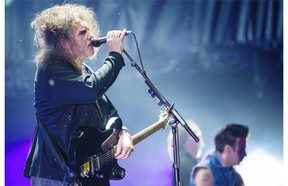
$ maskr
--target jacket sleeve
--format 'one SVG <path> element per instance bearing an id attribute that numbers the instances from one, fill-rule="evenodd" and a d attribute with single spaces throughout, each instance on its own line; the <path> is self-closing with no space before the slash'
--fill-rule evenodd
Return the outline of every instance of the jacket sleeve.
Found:
<path id="1" fill-rule="evenodd" d="M 102 96 L 109 88 L 115 81 L 122 67 L 125 65 L 123 57 L 117 52 L 110 52 L 110 55 L 106 59 L 103 65 L 96 71 L 90 74 L 81 74 L 69 66 L 71 64 L 63 63 L 59 62 L 48 65 L 45 71 L 45 82 L 47 89 L 48 96 L 62 104 L 77 104 L 93 102 Z"/>

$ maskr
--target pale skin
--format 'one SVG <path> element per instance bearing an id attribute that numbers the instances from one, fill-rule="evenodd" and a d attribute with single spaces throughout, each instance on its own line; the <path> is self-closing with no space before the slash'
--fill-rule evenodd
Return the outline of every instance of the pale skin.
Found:
<path id="1" fill-rule="evenodd" d="M 242 138 L 237 138 L 235 146 L 235 148 L 229 145 L 225 145 L 224 150 L 222 153 L 219 153 L 219 158 L 224 167 L 231 167 L 240 163 L 246 155 L 246 150 L 245 152 L 246 144 L 246 140 Z M 194 176 L 194 182 L 196 185 L 197 186 L 213 186 L 214 184 L 214 182 L 212 174 L 209 169 L 205 168 L 199 168 L 195 171 Z"/>
<path id="2" fill-rule="evenodd" d="M 63 47 L 67 50 L 68 55 L 72 57 L 76 63 L 78 67 L 82 68 L 82 63 L 84 63 L 84 60 L 94 54 L 94 48 L 92 42 L 93 37 L 90 33 L 88 28 L 83 22 L 79 21 L 69 32 L 71 40 L 69 41 L 62 41 L 61 43 Z M 115 155 L 115 159 L 125 159 L 129 157 L 133 151 L 133 143 L 131 135 L 127 132 L 119 132 L 119 138 Z M 107 34 L 107 46 L 110 52 L 117 52 L 122 54 L 124 49 L 124 37 L 126 32 L 126 28 L 121 31 L 117 30 L 109 31 Z"/>

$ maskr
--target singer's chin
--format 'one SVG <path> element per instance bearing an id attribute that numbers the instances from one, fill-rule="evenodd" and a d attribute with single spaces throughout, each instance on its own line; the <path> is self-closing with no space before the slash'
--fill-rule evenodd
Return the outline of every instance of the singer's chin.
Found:
<path id="1" fill-rule="evenodd" d="M 93 47 L 93 50 L 91 54 L 88 58 L 90 60 L 92 60 L 96 58 L 98 52 L 98 48 Z"/>

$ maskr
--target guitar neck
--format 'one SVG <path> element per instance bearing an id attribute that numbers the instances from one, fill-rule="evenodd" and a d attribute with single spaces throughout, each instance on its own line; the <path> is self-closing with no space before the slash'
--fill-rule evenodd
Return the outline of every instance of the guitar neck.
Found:
<path id="1" fill-rule="evenodd" d="M 133 140 L 133 145 L 135 145 L 148 137 L 156 132 L 161 129 L 164 129 L 168 121 L 168 119 L 164 119 L 166 120 L 162 120 L 155 123 L 146 128 L 132 136 Z M 117 149 L 117 145 L 116 145 L 106 154 L 111 154 L 111 157 L 115 154 Z"/>
<path id="2" fill-rule="evenodd" d="M 131 137 L 133 137 L 133 144 L 135 145 L 148 137 L 157 131 L 161 129 L 164 129 L 167 122 L 166 118 L 165 120 L 159 121 L 144 129 Z"/>

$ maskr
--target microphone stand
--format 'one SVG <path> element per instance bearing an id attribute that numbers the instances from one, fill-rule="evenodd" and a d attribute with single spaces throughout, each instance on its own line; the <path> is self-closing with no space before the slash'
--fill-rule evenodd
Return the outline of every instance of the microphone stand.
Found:
<path id="1" fill-rule="evenodd" d="M 157 101 L 159 106 L 164 105 L 166 109 L 170 110 L 169 111 L 169 114 L 171 114 L 172 118 L 169 122 L 172 128 L 173 140 L 173 151 L 174 159 L 173 166 L 176 186 L 181 186 L 180 173 L 180 168 L 179 147 L 178 125 L 180 123 L 193 139 L 198 143 L 199 139 L 190 128 L 185 121 L 174 107 L 174 102 L 172 106 L 154 85 L 150 80 L 146 74 L 146 72 L 139 67 L 139 66 L 130 56 L 124 49 L 123 52 L 128 58 L 131 62 L 131 66 L 136 68 L 144 78 L 146 83 L 149 88 L 148 93 L 154 98 L 156 95 Z"/>

